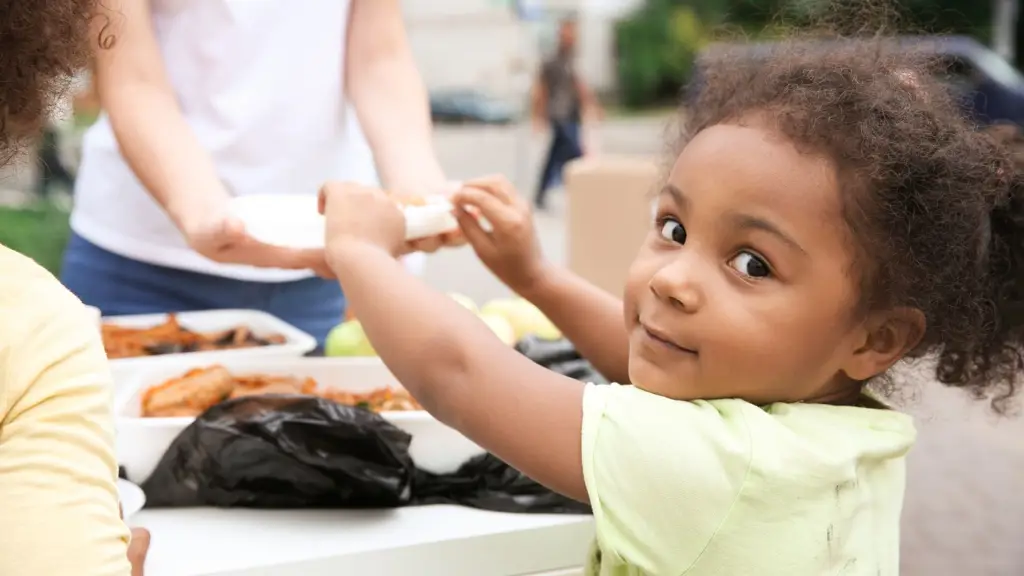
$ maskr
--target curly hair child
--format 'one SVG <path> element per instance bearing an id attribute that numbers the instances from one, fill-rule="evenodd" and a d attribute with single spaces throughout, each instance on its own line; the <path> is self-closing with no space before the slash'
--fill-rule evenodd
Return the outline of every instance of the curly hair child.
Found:
<path id="1" fill-rule="evenodd" d="M 670 173 L 656 198 L 656 217 L 631 269 L 621 302 L 543 259 L 533 231 L 528 204 L 500 177 L 469 182 L 454 198 L 461 227 L 481 260 L 512 289 L 538 306 L 607 377 L 630 385 L 585 385 L 546 371 L 499 343 L 473 315 L 405 274 L 391 256 L 402 247 L 403 223 L 400 213 L 380 192 L 331 183 L 323 191 L 331 263 L 368 335 L 387 365 L 431 413 L 541 483 L 593 506 L 598 552 L 591 560 L 591 575 L 894 575 L 899 573 L 899 522 L 905 486 L 905 457 L 915 440 L 913 421 L 865 391 L 903 359 L 933 357 L 938 381 L 992 399 L 997 410 L 1007 409 L 1020 373 L 1024 298 L 1024 174 L 1016 169 L 1009 150 L 963 117 L 953 99 L 931 75 L 930 63 L 894 41 L 880 38 L 785 43 L 756 61 L 723 51 L 707 63 L 703 88 L 685 121 Z"/>

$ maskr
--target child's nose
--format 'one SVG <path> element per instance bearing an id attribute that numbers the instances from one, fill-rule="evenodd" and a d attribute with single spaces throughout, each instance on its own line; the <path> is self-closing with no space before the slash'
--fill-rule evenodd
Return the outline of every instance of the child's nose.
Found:
<path id="1" fill-rule="evenodd" d="M 704 295 L 700 280 L 703 276 L 702 269 L 703 265 L 695 254 L 684 255 L 678 253 L 672 260 L 657 270 L 652 277 L 649 283 L 650 290 L 660 299 L 679 309 L 689 312 L 694 312 L 703 305 Z"/>

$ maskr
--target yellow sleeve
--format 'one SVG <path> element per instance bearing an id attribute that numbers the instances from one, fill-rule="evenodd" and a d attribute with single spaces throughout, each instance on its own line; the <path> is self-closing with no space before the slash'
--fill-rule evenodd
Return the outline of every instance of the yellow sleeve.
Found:
<path id="1" fill-rule="evenodd" d="M 0 510 L 0 573 L 4 576 L 127 576 L 132 572 L 127 559 L 128 530 L 119 516 L 112 402 L 112 382 L 99 332 L 81 304 L 51 276 L 30 267 L 27 277 L 6 270 L 0 284 L 0 371 Z"/>
<path id="2" fill-rule="evenodd" d="M 745 484 L 751 460 L 751 440 L 743 412 L 743 401 L 688 402 L 672 400 L 628 386 L 610 385 L 601 386 L 589 385 L 584 396 L 582 443 L 584 477 L 594 515 L 599 545 L 603 554 L 613 554 L 617 561 L 639 569 L 642 574 L 682 575 L 698 558 L 726 518 Z"/>

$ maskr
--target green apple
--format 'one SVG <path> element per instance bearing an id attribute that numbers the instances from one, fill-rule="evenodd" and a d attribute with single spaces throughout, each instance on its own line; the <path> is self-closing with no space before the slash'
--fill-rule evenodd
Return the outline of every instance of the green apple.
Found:
<path id="1" fill-rule="evenodd" d="M 479 317 L 498 337 L 501 341 L 510 346 L 514 345 L 517 341 L 514 329 L 510 323 L 503 317 L 499 315 L 481 313 Z"/>
<path id="2" fill-rule="evenodd" d="M 449 293 L 448 295 L 454 300 L 466 308 L 474 313 L 478 313 L 479 310 L 476 304 L 472 299 L 465 295 L 457 293 Z"/>
<path id="3" fill-rule="evenodd" d="M 377 355 L 363 328 L 358 320 L 348 320 L 333 328 L 326 338 L 324 351 L 326 356 L 335 357 L 372 356 Z"/>

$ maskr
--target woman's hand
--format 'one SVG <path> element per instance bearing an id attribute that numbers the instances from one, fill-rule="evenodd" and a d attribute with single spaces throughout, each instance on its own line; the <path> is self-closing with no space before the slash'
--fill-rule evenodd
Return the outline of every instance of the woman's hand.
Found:
<path id="1" fill-rule="evenodd" d="M 319 210 L 326 218 L 326 235 L 325 242 L 327 258 L 332 267 L 337 266 L 345 251 L 354 246 L 368 246 L 380 249 L 396 257 L 408 251 L 405 239 L 405 220 L 401 210 L 393 198 L 382 190 L 351 183 L 329 182 L 322 186 L 319 197 Z"/>
<path id="2" fill-rule="evenodd" d="M 182 220 L 181 228 L 190 247 L 200 254 L 216 262 L 228 264 L 239 264 L 259 267 L 289 269 L 311 269 L 321 277 L 333 277 L 333 273 L 327 265 L 323 249 L 298 249 L 271 245 L 256 240 L 247 233 L 243 222 L 224 210 L 210 210 L 203 213 L 198 213 Z"/>
<path id="3" fill-rule="evenodd" d="M 412 240 L 407 242 L 406 251 L 409 253 L 417 252 L 432 253 L 442 248 L 460 247 L 466 243 L 466 239 L 460 230 L 455 230 L 434 236 Z M 449 182 L 436 186 L 429 192 L 440 195 L 450 198 L 452 194 L 462 187 L 461 182 Z"/>
<path id="4" fill-rule="evenodd" d="M 461 246 L 466 243 L 466 238 L 459 229 L 454 231 L 444 233 L 434 236 L 408 241 L 406 245 L 406 253 L 419 252 L 432 253 L 442 248 L 448 248 Z"/>
<path id="5" fill-rule="evenodd" d="M 465 237 L 483 263 L 505 284 L 521 295 L 529 291 L 543 275 L 547 265 L 543 257 L 534 227 L 532 214 L 529 204 L 521 198 L 511 184 L 504 177 L 494 176 L 468 182 L 453 197 L 458 221 Z M 484 229 L 479 221 L 481 217 L 490 223 L 490 231 Z"/>

